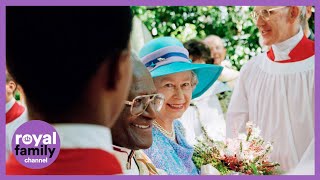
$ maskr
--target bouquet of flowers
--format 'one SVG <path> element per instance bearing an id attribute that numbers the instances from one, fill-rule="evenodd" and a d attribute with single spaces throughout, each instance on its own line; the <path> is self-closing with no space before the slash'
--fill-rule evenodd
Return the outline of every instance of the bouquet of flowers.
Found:
<path id="1" fill-rule="evenodd" d="M 280 166 L 278 163 L 269 161 L 269 155 L 272 150 L 272 144 L 269 142 L 265 142 L 260 135 L 260 129 L 256 128 L 251 122 L 246 123 L 246 134 L 239 134 L 237 138 L 232 139 L 228 139 L 224 142 L 219 141 L 215 141 L 209 138 L 204 128 L 203 127 L 204 136 L 203 140 L 198 140 L 198 144 L 196 144 L 194 149 L 193 160 L 199 170 L 203 165 L 211 164 L 214 168 L 218 170 L 221 175 L 225 175 L 239 173 L 237 174 L 256 175 L 272 175 L 279 174 L 278 166 Z"/>

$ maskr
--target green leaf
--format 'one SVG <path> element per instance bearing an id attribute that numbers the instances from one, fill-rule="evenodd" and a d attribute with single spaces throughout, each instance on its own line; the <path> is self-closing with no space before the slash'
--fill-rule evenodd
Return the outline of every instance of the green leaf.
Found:
<path id="1" fill-rule="evenodd" d="M 253 174 L 258 175 L 259 175 L 256 165 L 252 163 L 251 165 L 250 163 L 250 166 L 253 172 Z"/>

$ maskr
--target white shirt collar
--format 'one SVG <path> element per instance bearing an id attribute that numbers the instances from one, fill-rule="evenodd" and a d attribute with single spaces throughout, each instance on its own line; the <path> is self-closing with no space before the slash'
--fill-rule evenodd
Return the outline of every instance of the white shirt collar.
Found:
<path id="1" fill-rule="evenodd" d="M 80 124 L 74 123 L 67 124 L 60 123 L 62 124 L 52 124 L 55 128 L 59 135 L 61 144 L 61 148 L 68 149 L 78 149 L 76 148 L 85 149 L 100 149 L 109 152 L 113 152 L 112 143 L 112 138 L 110 129 L 101 125 L 87 124 Z"/>
<path id="2" fill-rule="evenodd" d="M 289 54 L 293 49 L 299 43 L 303 37 L 303 32 L 301 26 L 298 33 L 292 37 L 280 43 L 279 43 L 272 45 L 272 47 L 275 57 L 275 61 L 278 61 L 290 59 Z"/>
<path id="3" fill-rule="evenodd" d="M 7 103 L 6 104 L 6 113 L 11 109 L 16 101 L 15 98 L 13 98 Z"/>
<path id="4" fill-rule="evenodd" d="M 127 148 L 114 145 L 113 146 L 113 147 L 119 149 L 121 152 L 126 153 L 129 155 L 129 154 L 131 151 L 132 150 Z"/>
<path id="5" fill-rule="evenodd" d="M 125 175 L 139 175 L 139 169 L 137 164 L 134 159 L 135 151 L 133 151 L 133 155 L 132 153 L 130 158 L 130 154 L 132 150 L 127 148 L 114 145 L 113 144 L 114 150 L 114 155 L 116 156 L 120 163 L 122 167 L 122 169 Z"/>

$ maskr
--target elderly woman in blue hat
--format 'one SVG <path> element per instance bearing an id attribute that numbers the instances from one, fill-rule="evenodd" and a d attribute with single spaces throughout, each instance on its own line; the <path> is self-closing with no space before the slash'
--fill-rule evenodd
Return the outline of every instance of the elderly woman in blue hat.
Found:
<path id="1" fill-rule="evenodd" d="M 158 114 L 152 128 L 153 139 L 153 143 L 151 147 L 145 151 L 157 167 L 164 170 L 171 175 L 197 175 L 198 172 L 192 160 L 193 148 L 185 140 L 182 124 L 178 120 L 189 107 L 191 99 L 199 96 L 205 92 L 218 78 L 222 70 L 221 66 L 206 64 L 192 64 L 189 58 L 189 54 L 180 41 L 171 37 L 162 37 L 150 41 L 142 48 L 139 54 L 142 61 L 150 72 L 153 78 L 155 86 L 158 92 L 163 94 L 165 98 L 162 108 Z"/>

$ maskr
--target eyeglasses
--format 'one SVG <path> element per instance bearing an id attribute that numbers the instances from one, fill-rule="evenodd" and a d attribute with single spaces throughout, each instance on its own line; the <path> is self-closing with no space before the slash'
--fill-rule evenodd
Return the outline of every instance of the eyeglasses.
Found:
<path id="1" fill-rule="evenodd" d="M 288 6 L 281 6 L 283 7 L 279 7 L 268 9 L 263 9 L 258 12 L 256 11 L 251 12 L 251 16 L 256 23 L 260 15 L 263 19 L 263 20 L 268 21 L 270 20 L 270 14 L 271 16 L 270 12 L 281 9 L 286 7 Z"/>
<path id="2" fill-rule="evenodd" d="M 152 108 L 158 112 L 161 110 L 164 100 L 164 95 L 160 94 L 152 94 L 150 95 L 145 95 L 137 96 L 131 101 L 125 101 L 126 106 L 127 105 L 130 105 L 131 107 L 130 111 L 133 116 L 139 116 L 146 110 L 149 105 L 153 107 Z"/>

